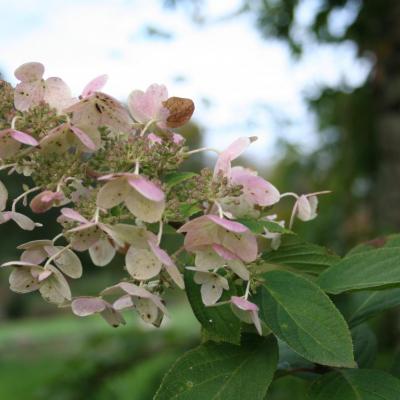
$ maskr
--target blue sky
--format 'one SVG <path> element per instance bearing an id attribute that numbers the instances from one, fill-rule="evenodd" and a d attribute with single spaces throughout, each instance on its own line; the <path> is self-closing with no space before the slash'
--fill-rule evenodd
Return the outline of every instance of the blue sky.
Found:
<path id="1" fill-rule="evenodd" d="M 104 73 L 109 74 L 110 78 L 105 91 L 124 101 L 132 89 L 144 89 L 153 82 L 166 84 L 171 95 L 193 98 L 196 104 L 195 119 L 206 129 L 208 145 L 223 148 L 238 136 L 259 135 L 259 143 L 247 154 L 263 162 L 274 159 L 274 143 L 278 137 L 286 137 L 310 149 L 315 145 L 315 123 L 303 100 L 304 93 L 313 93 L 321 84 L 334 85 L 341 83 L 355 87 L 364 80 L 369 68 L 368 62 L 356 60 L 356 50 L 351 43 L 332 46 L 320 46 L 310 43 L 303 59 L 298 63 L 293 61 L 287 48 L 277 41 L 261 39 L 250 16 L 243 16 L 217 22 L 219 17 L 234 9 L 239 0 L 206 1 L 205 13 L 213 22 L 204 26 L 193 24 L 185 10 L 166 10 L 161 5 L 161 0 L 71 0 L 67 1 L 51 0 L 0 0 L 1 17 L 0 32 L 0 68 L 14 83 L 13 70 L 25 61 L 40 61 L 46 65 L 46 76 L 61 76 L 77 95 L 91 78 Z M 318 0 L 306 0 L 296 16 L 300 35 L 318 4 Z M 338 12 L 331 22 L 331 29 L 340 32 L 352 18 L 355 10 Z M 149 38 L 145 31 L 148 26 L 172 33 L 171 38 Z M 287 125 L 281 121 L 291 121 Z"/>

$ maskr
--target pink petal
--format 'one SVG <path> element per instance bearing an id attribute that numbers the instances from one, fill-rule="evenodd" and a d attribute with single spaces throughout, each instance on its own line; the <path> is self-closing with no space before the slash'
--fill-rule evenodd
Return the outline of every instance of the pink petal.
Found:
<path id="1" fill-rule="evenodd" d="M 151 250 L 162 263 L 167 266 L 171 266 L 175 264 L 174 263 L 170 257 L 164 250 L 159 247 L 156 241 L 156 239 L 150 238 L 148 240 L 148 244 Z"/>
<path id="2" fill-rule="evenodd" d="M 129 177 L 128 180 L 129 185 L 137 191 L 143 196 L 148 199 L 157 202 L 164 201 L 165 196 L 164 192 L 156 185 L 150 181 L 143 177 L 136 176 L 134 177 Z"/>
<path id="3" fill-rule="evenodd" d="M 241 137 L 233 142 L 230 146 L 219 155 L 214 171 L 214 176 L 218 175 L 219 171 L 223 171 L 222 172 L 225 177 L 230 175 L 231 162 L 242 154 L 252 142 L 252 138 L 246 137 Z"/>
<path id="4" fill-rule="evenodd" d="M 257 313 L 259 309 L 257 305 L 247 300 L 242 297 L 234 296 L 232 296 L 231 299 L 231 303 L 238 307 L 240 309 L 246 311 L 257 311 Z"/>
<path id="5" fill-rule="evenodd" d="M 162 143 L 162 139 L 158 136 L 153 133 L 150 133 L 147 137 L 150 142 L 155 143 L 161 144 Z"/>
<path id="6" fill-rule="evenodd" d="M 41 80 L 29 82 L 22 82 L 17 85 L 14 91 L 14 105 L 17 110 L 22 111 L 28 111 L 31 107 L 39 105 L 43 101 L 44 97 L 44 86 Z"/>
<path id="7" fill-rule="evenodd" d="M 182 135 L 175 133 L 173 133 L 172 137 L 173 141 L 176 144 L 180 144 L 183 140 L 184 142 L 184 137 Z"/>
<path id="8" fill-rule="evenodd" d="M 210 214 L 206 216 L 206 217 L 223 228 L 229 231 L 237 233 L 243 233 L 248 231 L 248 228 L 244 225 L 240 223 L 223 218 L 220 217 L 216 215 L 212 215 Z"/>
<path id="9" fill-rule="evenodd" d="M 15 70 L 14 74 L 17 79 L 24 82 L 30 82 L 42 79 L 44 72 L 45 68 L 44 68 L 43 64 L 42 64 L 38 62 L 28 62 L 30 63 L 25 63 L 20 66 Z"/>
<path id="10" fill-rule="evenodd" d="M 67 218 L 71 220 L 72 220 L 86 224 L 90 222 L 85 218 L 78 212 L 70 208 L 62 208 L 61 210 L 61 214 Z"/>
<path id="11" fill-rule="evenodd" d="M 97 297 L 82 297 L 76 299 L 72 301 L 71 306 L 73 313 L 78 316 L 82 316 L 82 317 L 91 315 L 95 313 L 99 313 L 105 310 L 106 306 L 106 302 L 102 299 Z"/>
<path id="12" fill-rule="evenodd" d="M 70 129 L 82 143 L 85 147 L 92 151 L 96 150 L 96 145 L 88 135 L 83 131 L 77 127 L 72 125 L 70 125 Z"/>
<path id="13" fill-rule="evenodd" d="M 31 200 L 30 207 L 34 213 L 44 213 L 50 209 L 51 209 L 54 203 L 55 202 L 61 200 L 63 197 L 61 193 L 59 192 L 55 192 L 47 191 L 47 190 L 42 192 L 37 195 Z"/>
<path id="14" fill-rule="evenodd" d="M 50 77 L 45 82 L 44 96 L 43 100 L 60 113 L 66 108 L 73 102 L 72 95 L 70 89 L 66 83 L 60 78 L 56 77 Z"/>
<path id="15" fill-rule="evenodd" d="M 96 92 L 101 90 L 105 85 L 108 80 L 108 75 L 102 75 L 95 78 L 88 83 L 84 88 L 82 94 L 82 98 L 86 98 L 90 96 Z"/>
<path id="16" fill-rule="evenodd" d="M 26 144 L 32 146 L 36 146 L 39 144 L 37 140 L 31 136 L 23 132 L 11 129 L 9 131 L 10 136 L 15 140 L 21 143 Z"/>
<path id="17" fill-rule="evenodd" d="M 203 215 L 205 216 L 198 217 L 188 222 L 178 229 L 178 232 L 181 233 L 193 231 L 206 229 L 206 228 L 214 225 L 212 223 L 213 221 L 209 219 L 207 215 Z"/>
<path id="18" fill-rule="evenodd" d="M 168 99 L 168 93 L 166 88 L 164 85 L 152 84 L 145 92 L 138 90 L 133 91 L 130 95 L 128 99 L 128 107 L 131 114 L 136 121 L 143 123 L 145 123 L 153 119 L 159 119 L 160 110 L 164 109 L 162 102 Z M 165 116 L 165 120 L 168 115 Z"/>
<path id="19" fill-rule="evenodd" d="M 215 252 L 221 257 L 226 260 L 236 260 L 240 257 L 238 257 L 233 253 L 222 246 L 218 244 L 213 244 L 212 247 Z"/>
<path id="20" fill-rule="evenodd" d="M 280 193 L 274 186 L 265 180 L 246 169 L 241 167 L 233 167 L 231 173 L 231 182 L 236 185 L 243 185 L 243 195 L 250 203 L 259 205 L 263 207 L 271 206 L 280 200 Z"/>
<path id="21" fill-rule="evenodd" d="M 50 270 L 46 269 L 44 271 L 39 274 L 38 278 L 38 282 L 41 282 L 45 280 L 51 275 L 54 273 Z"/>
<path id="22" fill-rule="evenodd" d="M 229 232 L 221 232 L 218 243 L 231 252 L 235 254 L 238 258 L 247 263 L 252 262 L 257 258 L 258 250 L 257 240 L 255 236 L 250 232 L 246 232 L 241 234 L 237 234 Z"/>
<path id="23" fill-rule="evenodd" d="M 256 328 L 257 331 L 260 336 L 262 336 L 262 329 L 260 320 L 258 314 L 258 310 L 255 310 L 250 312 L 251 318 L 253 323 Z"/>

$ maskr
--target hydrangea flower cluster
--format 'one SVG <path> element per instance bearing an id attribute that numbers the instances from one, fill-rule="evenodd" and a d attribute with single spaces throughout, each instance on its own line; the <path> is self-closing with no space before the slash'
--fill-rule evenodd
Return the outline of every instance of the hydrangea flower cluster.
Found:
<path id="1" fill-rule="evenodd" d="M 185 289 L 183 272 L 192 269 L 194 282 L 200 286 L 201 297 L 206 307 L 229 303 L 239 319 L 254 325 L 261 335 L 261 327 L 257 305 L 249 301 L 258 281 L 252 267 L 258 262 L 261 242 L 269 241 L 272 249 L 278 249 L 285 222 L 277 219 L 270 209 L 284 197 L 292 196 L 295 201 L 289 225 L 291 230 L 295 217 L 305 222 L 317 216 L 318 193 L 302 195 L 283 193 L 252 170 L 232 164 L 257 138 L 242 136 L 221 152 L 206 148 L 190 150 L 185 145 L 185 138 L 173 130 L 187 123 L 195 110 L 191 99 L 169 96 L 165 85 L 152 84 L 146 91 L 133 90 L 125 105 L 102 91 L 108 76 L 102 75 L 88 83 L 79 96 L 74 97 L 66 83 L 58 77 L 43 78 L 44 65 L 32 61 L 18 67 L 14 74 L 20 82 L 14 89 L 8 82 L 0 81 L 0 170 L 25 175 L 27 182 L 21 194 L 9 203 L 7 187 L 0 181 L 0 224 L 15 222 L 26 231 L 42 226 L 23 214 L 20 205 L 29 206 L 33 213 L 40 214 L 54 208 L 59 208 L 60 234 L 53 238 L 27 242 L 18 247 L 22 252 L 20 260 L 7 262 L 1 266 L 11 268 L 10 289 L 18 293 L 38 291 L 45 300 L 61 307 L 70 307 L 77 316 L 99 314 L 114 327 L 124 323 L 123 311 L 133 308 L 144 321 L 159 327 L 167 310 L 163 297 L 165 290 L 174 287 Z M 95 297 L 73 297 L 68 280 L 81 278 L 84 270 L 78 254 L 87 250 L 95 266 L 104 267 L 111 263 L 118 252 L 124 254 L 126 278 L 107 287 Z M 194 153 L 207 150 L 216 151 L 218 156 L 214 170 L 204 169 L 198 173 L 181 171 L 181 164 Z M 178 237 L 184 236 L 183 246 L 171 254 L 163 243 L 165 229 L 173 230 Z M 254 233 L 243 221 L 247 218 L 264 223 L 262 233 Z M 237 295 L 221 300 L 224 293 L 233 287 Z"/>

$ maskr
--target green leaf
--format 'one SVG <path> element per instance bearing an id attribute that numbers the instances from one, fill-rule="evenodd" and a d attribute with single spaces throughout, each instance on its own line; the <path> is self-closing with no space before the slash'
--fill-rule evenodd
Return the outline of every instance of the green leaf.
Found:
<path id="1" fill-rule="evenodd" d="M 276 251 L 272 250 L 263 253 L 262 258 L 269 263 L 286 265 L 304 272 L 319 273 L 328 267 L 336 263 L 341 259 L 338 256 L 329 250 L 323 247 L 303 241 L 296 235 L 287 235 L 282 238 L 282 242 L 280 246 Z"/>
<path id="2" fill-rule="evenodd" d="M 289 234 L 293 234 L 293 232 L 283 227 L 277 223 L 273 221 L 262 220 L 258 220 L 249 218 L 240 218 L 236 220 L 241 223 L 250 229 L 254 234 L 260 234 L 264 233 L 264 228 L 268 229 L 269 232 L 274 233 Z"/>
<path id="3" fill-rule="evenodd" d="M 351 330 L 354 345 L 354 349 L 355 359 L 359 368 L 365 368 L 372 367 L 374 362 L 376 358 L 377 348 L 377 340 L 375 334 L 369 327 L 367 324 L 361 324 Z"/>
<path id="4" fill-rule="evenodd" d="M 241 328 L 241 322 L 234 314 L 229 304 L 219 306 L 207 307 L 202 302 L 200 290 L 200 286 L 193 281 L 194 271 L 185 270 L 184 275 L 185 281 L 186 293 L 194 314 L 201 324 L 205 334 L 204 336 L 215 341 L 223 341 L 235 344 L 240 344 Z M 231 283 L 231 287 L 229 291 L 224 291 L 221 301 L 227 300 L 232 296 L 236 294 L 235 288 Z"/>
<path id="5" fill-rule="evenodd" d="M 183 216 L 183 217 L 188 218 L 195 214 L 196 214 L 202 211 L 202 208 L 197 204 L 183 204 L 179 206 L 180 210 L 180 211 Z"/>
<path id="6" fill-rule="evenodd" d="M 363 252 L 380 248 L 400 247 L 400 233 L 391 235 L 380 237 L 374 239 L 358 245 L 351 250 L 349 252 L 346 256 Z"/>
<path id="7" fill-rule="evenodd" d="M 168 188 L 170 189 L 178 184 L 179 184 L 193 177 L 198 175 L 198 174 L 191 172 L 172 172 L 174 173 L 170 173 L 165 176 L 164 180 Z"/>
<path id="8" fill-rule="evenodd" d="M 306 359 L 320 364 L 341 367 L 354 367 L 353 350 L 350 332 L 344 319 L 329 298 L 317 285 L 298 275 L 287 271 L 274 270 L 264 274 L 265 282 L 261 287 L 255 299 L 260 308 L 260 317 L 276 336 L 287 343 L 291 348 Z"/>
<path id="9" fill-rule="evenodd" d="M 313 383 L 310 389 L 309 396 L 309 400 L 398 400 L 400 397 L 400 381 L 389 374 L 380 370 L 362 369 L 355 369 L 353 370 L 344 370 L 328 373 Z"/>
<path id="10" fill-rule="evenodd" d="M 379 287 L 383 287 L 400 283 L 400 248 L 394 247 L 392 248 L 383 248 L 361 252 L 347 256 L 321 274 L 318 280 L 318 284 L 326 291 L 330 293 L 335 294 L 350 290 Z"/>
<path id="11" fill-rule="evenodd" d="M 393 289 L 373 290 L 364 290 L 351 293 L 343 293 L 335 298 L 335 303 L 344 316 L 350 326 L 355 326 L 385 310 L 395 307 L 400 305 L 400 288 L 391 288 Z"/>
<path id="12" fill-rule="evenodd" d="M 162 248 L 168 252 L 170 254 L 174 253 L 175 252 L 183 245 L 184 239 L 184 235 L 181 235 L 183 234 L 177 232 L 175 228 L 174 228 L 170 225 L 164 225 L 162 239 L 160 244 Z M 159 232 L 158 231 L 159 227 L 157 226 L 156 230 L 152 231 L 155 233 Z"/>
<path id="13" fill-rule="evenodd" d="M 240 346 L 223 343 L 218 344 L 210 342 L 202 345 L 195 349 L 188 352 L 178 359 L 164 378 L 160 387 L 153 400 L 242 400 L 246 399 L 257 400 L 263 400 L 272 380 L 276 367 L 278 355 L 276 340 L 271 334 L 267 339 L 252 335 Z"/>

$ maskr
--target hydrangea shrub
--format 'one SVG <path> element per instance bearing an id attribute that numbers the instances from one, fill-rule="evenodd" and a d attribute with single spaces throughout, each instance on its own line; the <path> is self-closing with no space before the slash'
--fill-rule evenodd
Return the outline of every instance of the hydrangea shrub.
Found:
<path id="1" fill-rule="evenodd" d="M 251 169 L 236 165 L 235 160 L 255 141 L 256 137 L 240 137 L 221 151 L 207 148 L 189 149 L 185 144 L 185 138 L 173 130 L 189 122 L 195 108 L 191 99 L 169 96 L 166 86 L 153 84 L 146 91 L 133 90 L 124 104 L 102 91 L 108 76 L 102 75 L 89 82 L 75 98 L 66 83 L 58 77 L 44 78 L 44 65 L 32 61 L 17 68 L 15 75 L 20 82 L 14 87 L 0 80 L 0 169 L 3 173 L 24 175 L 27 180 L 17 198 L 9 199 L 6 186 L 0 180 L 0 225 L 4 236 L 4 224 L 17 224 L 21 229 L 30 231 L 42 226 L 24 214 L 25 206 L 38 215 L 57 207 L 60 232 L 57 236 L 20 244 L 21 259 L 4 263 L 1 267 L 9 272 L 10 289 L 18 293 L 39 292 L 45 301 L 69 309 L 80 318 L 99 314 L 113 327 L 125 324 L 124 314 L 134 312 L 146 323 L 159 327 L 169 311 L 163 297 L 167 290 L 184 290 L 194 314 L 202 325 L 202 344 L 177 360 L 163 380 L 154 399 L 268 399 L 267 389 L 273 380 L 290 374 L 310 380 L 309 399 L 400 399 L 400 380 L 386 372 L 371 369 L 375 357 L 372 332 L 365 323 L 367 319 L 400 302 L 400 236 L 394 235 L 359 245 L 342 258 L 323 247 L 303 241 L 294 231 L 295 224 L 317 218 L 319 197 L 330 192 L 326 191 L 307 194 L 283 193 Z M 78 254 L 88 252 L 94 265 L 102 268 L 111 263 L 117 253 L 123 254 L 125 279 L 111 283 L 96 296 L 74 296 L 70 288 L 71 281 L 82 277 L 84 269 Z M 183 162 L 199 151 L 217 152 L 216 167 L 195 172 L 181 170 Z M 282 201 L 291 201 L 293 206 L 290 221 L 285 221 L 275 214 L 273 207 Z"/>

